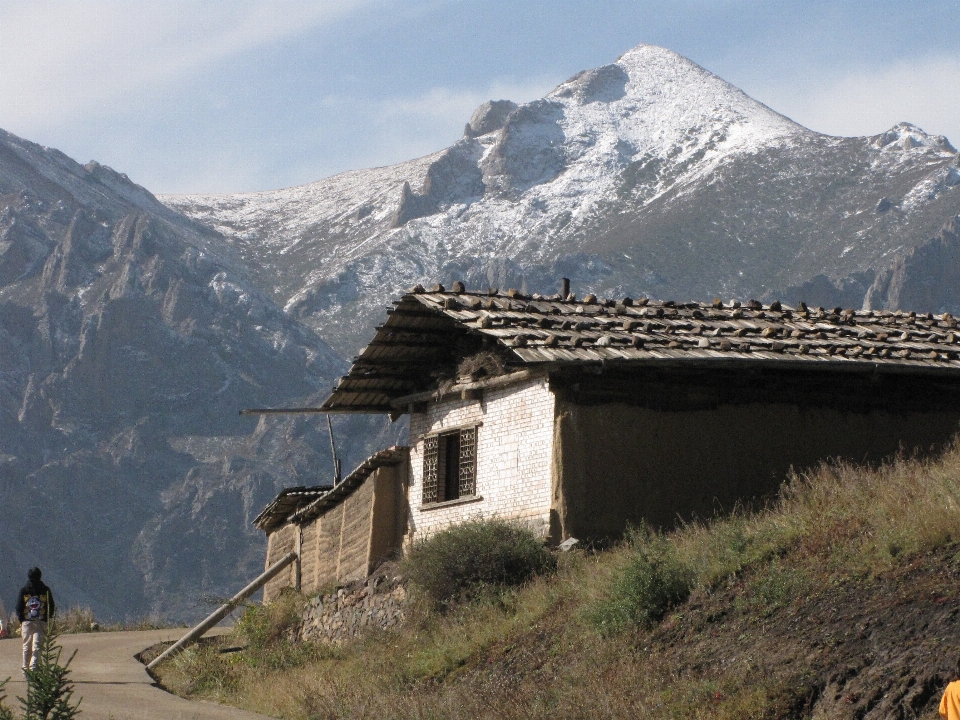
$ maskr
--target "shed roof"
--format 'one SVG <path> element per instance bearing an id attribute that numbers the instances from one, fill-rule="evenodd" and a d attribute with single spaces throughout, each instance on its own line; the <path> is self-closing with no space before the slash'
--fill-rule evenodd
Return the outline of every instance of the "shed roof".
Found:
<path id="1" fill-rule="evenodd" d="M 287 488 L 281 491 L 277 496 L 253 521 L 256 526 L 268 532 L 272 531 L 277 525 L 283 524 L 283 519 L 276 523 L 277 518 L 285 518 L 313 501 L 328 492 L 333 486 L 332 485 L 307 487 L 302 486 Z"/>
<path id="2" fill-rule="evenodd" d="M 290 522 L 300 524 L 311 521 L 330 508 L 340 503 L 353 492 L 378 468 L 398 464 L 406 458 L 409 448 L 402 446 L 397 446 L 378 452 L 368 458 L 339 483 L 333 486 L 306 488 L 300 487 L 283 490 L 254 520 L 254 525 L 269 534 L 278 528 Z"/>
<path id="3" fill-rule="evenodd" d="M 397 409 L 399 400 L 437 387 L 437 366 L 454 365 L 482 340 L 501 350 L 514 370 L 596 363 L 644 366 L 698 365 L 707 367 L 756 366 L 794 367 L 820 370 L 879 371 L 914 374 L 928 372 L 960 375 L 960 332 L 953 316 L 896 311 L 863 311 L 785 306 L 778 302 L 684 303 L 627 298 L 600 300 L 589 294 L 581 300 L 556 296 L 465 292 L 459 282 L 452 293 L 438 285 L 429 292 L 418 286 L 395 302 L 386 320 L 323 405 L 322 411 L 387 412 Z"/>

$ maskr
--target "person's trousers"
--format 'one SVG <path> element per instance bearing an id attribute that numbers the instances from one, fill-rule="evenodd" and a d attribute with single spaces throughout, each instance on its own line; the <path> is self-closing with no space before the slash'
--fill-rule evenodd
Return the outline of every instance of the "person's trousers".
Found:
<path id="1" fill-rule="evenodd" d="M 47 622 L 43 621 L 24 621 L 21 626 L 22 637 L 23 641 L 23 669 L 36 669 L 39 660 L 40 650 L 47 628 Z"/>

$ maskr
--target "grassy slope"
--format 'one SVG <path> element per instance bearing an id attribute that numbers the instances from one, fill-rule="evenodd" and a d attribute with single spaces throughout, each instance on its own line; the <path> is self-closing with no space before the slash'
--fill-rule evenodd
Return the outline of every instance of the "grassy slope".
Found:
<path id="1" fill-rule="evenodd" d="M 337 649 L 291 645 L 275 638 L 295 614 L 296 599 L 250 618 L 256 640 L 247 652 L 220 656 L 210 646 L 191 651 L 164 669 L 161 682 L 180 694 L 211 698 L 284 718 L 800 718 L 936 718 L 936 704 L 960 649 L 960 449 L 952 449 L 936 462 L 900 461 L 873 471 L 844 466 L 793 479 L 776 504 L 765 511 L 682 528 L 664 540 L 640 535 L 613 551 L 564 555 L 558 572 L 491 602 L 473 604 L 445 617 L 417 609 L 405 628 Z M 622 611 L 632 600 L 622 578 L 639 553 L 667 552 L 693 581 L 691 595 L 650 628 L 623 621 Z"/>

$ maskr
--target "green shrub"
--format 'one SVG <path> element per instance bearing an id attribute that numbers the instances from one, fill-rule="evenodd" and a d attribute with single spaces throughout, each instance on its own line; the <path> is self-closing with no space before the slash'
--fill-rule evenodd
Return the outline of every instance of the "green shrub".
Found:
<path id="1" fill-rule="evenodd" d="M 606 598 L 598 602 L 589 614 L 596 625 L 604 632 L 615 632 L 631 625 L 649 628 L 661 621 L 668 609 L 683 602 L 688 597 L 695 582 L 694 573 L 677 555 L 674 545 L 665 537 L 645 531 L 631 534 L 629 541 L 634 548 L 629 561 L 614 576 Z"/>
<path id="2" fill-rule="evenodd" d="M 236 631 L 246 638 L 249 648 L 257 650 L 262 649 L 290 635 L 301 620 L 301 614 L 304 604 L 304 599 L 299 593 L 287 589 L 273 602 L 267 605 L 249 605 L 237 622 Z"/>
<path id="3" fill-rule="evenodd" d="M 531 531 L 507 521 L 475 519 L 439 532 L 419 543 L 403 564 L 403 572 L 424 596 L 433 608 L 442 611 L 457 603 L 473 600 L 508 587 L 521 585 L 535 576 L 551 572 L 556 568 L 556 559 Z"/>
<path id="4" fill-rule="evenodd" d="M 247 640 L 247 648 L 234 659 L 251 667 L 258 667 L 276 670 L 295 667 L 331 654 L 332 650 L 314 643 L 301 641 L 295 637 L 295 631 L 302 620 L 305 598 L 296 591 L 286 590 L 273 602 L 267 605 L 249 605 L 238 622 L 235 631 Z"/>

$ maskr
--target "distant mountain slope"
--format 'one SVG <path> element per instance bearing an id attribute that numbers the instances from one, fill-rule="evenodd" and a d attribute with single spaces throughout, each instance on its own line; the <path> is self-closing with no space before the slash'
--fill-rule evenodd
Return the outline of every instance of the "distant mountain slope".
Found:
<path id="1" fill-rule="evenodd" d="M 89 604 L 106 620 L 156 613 L 183 618 L 207 612 L 196 600 L 205 593 L 223 597 L 262 569 L 264 540 L 249 522 L 281 486 L 328 480 L 329 442 L 317 423 L 301 419 L 258 420 L 238 417 L 240 407 L 289 404 L 320 399 L 346 364 L 325 342 L 286 314 L 252 285 L 238 255 L 215 233 L 169 209 L 124 176 L 93 162 L 83 167 L 61 154 L 0 131 L 0 514 L 0 584 L 9 590 L 18 586 L 29 564 L 39 562 L 63 603 Z"/>
<path id="2" fill-rule="evenodd" d="M 474 114 L 461 140 L 442 152 L 395 166 L 347 173 L 294 189 L 226 196 L 162 196 L 169 206 L 220 230 L 255 270 L 254 281 L 342 352 L 353 352 L 364 342 L 388 298 L 411 284 L 465 278 L 469 284 L 525 287 L 528 291 L 553 292 L 560 275 L 573 277 L 576 291 L 686 299 L 763 296 L 830 304 L 896 303 L 881 286 L 901 258 L 931 240 L 960 210 L 960 168 L 954 147 L 905 122 L 873 138 L 837 138 L 814 133 L 778 114 L 692 62 L 668 50 L 642 44 L 608 66 L 580 73 L 540 100 L 519 106 L 503 101 L 487 103 Z M 960 288 L 945 288 L 922 309 L 960 308 Z M 905 284 L 917 283 L 916 268 Z"/>

